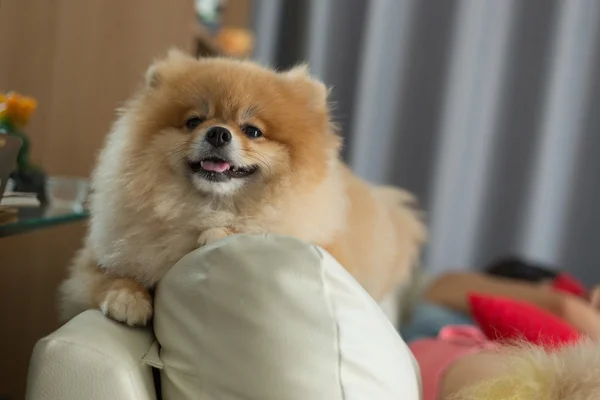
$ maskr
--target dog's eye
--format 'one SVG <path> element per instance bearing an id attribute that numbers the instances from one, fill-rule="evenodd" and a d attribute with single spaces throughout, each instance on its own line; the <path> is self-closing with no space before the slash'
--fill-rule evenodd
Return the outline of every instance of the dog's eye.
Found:
<path id="1" fill-rule="evenodd" d="M 187 119 L 185 123 L 186 128 L 190 130 L 194 130 L 197 127 L 204 122 L 204 119 L 200 117 L 195 116 Z"/>
<path id="2" fill-rule="evenodd" d="M 244 133 L 245 134 L 250 138 L 255 139 L 260 137 L 264 135 L 263 134 L 260 129 L 254 126 L 249 125 L 245 125 L 242 129 Z"/>

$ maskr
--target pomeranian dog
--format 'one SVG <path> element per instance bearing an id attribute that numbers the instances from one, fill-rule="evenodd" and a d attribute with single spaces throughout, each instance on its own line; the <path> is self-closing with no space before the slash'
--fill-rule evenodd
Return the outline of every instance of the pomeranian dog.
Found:
<path id="1" fill-rule="evenodd" d="M 303 65 L 284 72 L 275 72 L 252 62 L 218 58 L 198 60 L 175 50 L 149 68 L 144 86 L 125 106 L 113 127 L 92 178 L 91 219 L 88 235 L 70 270 L 70 275 L 61 287 L 63 318 L 69 318 L 88 308 L 98 308 L 107 316 L 130 325 L 145 325 L 152 315 L 151 289 L 172 265 L 195 248 L 236 233 L 274 233 L 288 235 L 326 248 L 376 300 L 380 300 L 404 278 L 417 258 L 426 235 L 426 229 L 409 193 L 388 187 L 373 187 L 354 176 L 339 159 L 341 141 L 330 118 L 327 96 L 329 91 L 322 83 L 310 77 Z"/>

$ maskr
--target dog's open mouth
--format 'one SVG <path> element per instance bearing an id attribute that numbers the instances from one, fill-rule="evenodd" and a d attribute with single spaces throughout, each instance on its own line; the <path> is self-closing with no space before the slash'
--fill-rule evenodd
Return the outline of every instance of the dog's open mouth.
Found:
<path id="1" fill-rule="evenodd" d="M 195 174 L 199 174 L 205 179 L 210 181 L 221 182 L 231 179 L 245 178 L 253 174 L 258 170 L 258 166 L 248 166 L 244 167 L 232 165 L 231 163 L 223 159 L 214 157 L 210 157 L 199 161 L 191 161 L 188 163 L 191 170 Z"/>

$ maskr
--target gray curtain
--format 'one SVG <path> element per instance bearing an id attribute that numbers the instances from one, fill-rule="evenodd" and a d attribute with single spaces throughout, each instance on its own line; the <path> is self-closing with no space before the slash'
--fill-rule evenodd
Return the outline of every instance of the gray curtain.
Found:
<path id="1" fill-rule="evenodd" d="M 342 125 L 346 143 L 344 156 L 358 174 L 371 181 L 396 184 L 417 193 L 428 213 L 431 236 L 424 263 L 435 273 L 449 268 L 476 268 L 504 255 L 516 255 L 568 269 L 585 280 L 600 281 L 600 0 L 256 0 L 255 23 L 257 34 L 256 58 L 262 63 L 283 68 L 308 60 L 313 73 L 333 87 L 334 116 Z"/>

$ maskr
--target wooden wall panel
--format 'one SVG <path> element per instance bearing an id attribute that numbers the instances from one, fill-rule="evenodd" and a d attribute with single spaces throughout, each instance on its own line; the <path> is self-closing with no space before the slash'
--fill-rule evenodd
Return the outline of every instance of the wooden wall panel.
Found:
<path id="1" fill-rule="evenodd" d="M 95 156 L 113 119 L 114 109 L 126 99 L 140 82 L 149 62 L 173 46 L 192 51 L 195 19 L 192 0 L 158 1 L 134 0 L 0 0 L 0 91 L 15 90 L 37 98 L 40 104 L 28 130 L 33 143 L 33 158 L 51 174 L 88 176 L 94 162 Z M 80 243 L 85 230 L 84 224 L 80 223 L 9 238 L 0 238 L 0 378 L 0 397 L 7 395 L 16 400 L 23 398 L 27 366 L 32 347 L 36 340 L 57 328 L 56 309 L 56 288 L 65 273 L 65 268 Z"/>
<path id="2" fill-rule="evenodd" d="M 56 174 L 71 174 L 86 175 L 91 169 L 95 155 L 113 118 L 115 108 L 127 98 L 142 81 L 144 73 L 149 63 L 158 56 L 165 54 L 168 48 L 176 46 L 189 50 L 193 49 L 192 30 L 195 19 L 191 2 L 179 1 L 172 2 L 135 0 L 123 1 L 88 0 L 84 1 L 60 0 L 57 18 L 56 48 L 53 72 L 54 91 L 52 99 L 52 110 L 49 125 L 49 138 L 46 142 L 43 161 L 46 168 Z M 66 144 L 77 150 L 68 157 L 57 157 Z"/>
<path id="3" fill-rule="evenodd" d="M 83 222 L 73 225 L 44 230 L 21 236 L 0 239 L 0 256 L 2 260 L 0 276 L 0 349 L 0 398 L 7 395 L 9 399 L 19 400 L 23 398 L 29 359 L 33 347 L 37 340 L 59 327 L 57 317 L 57 286 L 64 277 L 66 271 L 65 267 L 80 244 L 85 228 Z"/>
<path id="4" fill-rule="evenodd" d="M 222 18 L 222 23 L 224 26 L 238 28 L 251 29 L 252 21 L 252 10 L 254 3 L 252 0 L 227 0 L 225 9 Z"/>
<path id="5" fill-rule="evenodd" d="M 53 79 L 53 62 L 55 50 L 55 38 L 57 7 L 58 0 L 30 0 L 8 1 L 0 1 L 0 92 L 14 90 L 35 97 L 41 103 L 31 123 L 30 135 L 35 144 L 32 149 L 33 158 L 38 161 L 41 159 L 48 129 L 48 121 L 51 114 L 51 103 Z"/>

